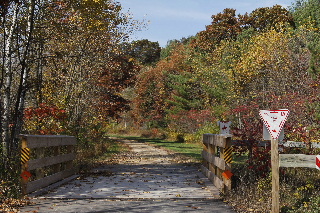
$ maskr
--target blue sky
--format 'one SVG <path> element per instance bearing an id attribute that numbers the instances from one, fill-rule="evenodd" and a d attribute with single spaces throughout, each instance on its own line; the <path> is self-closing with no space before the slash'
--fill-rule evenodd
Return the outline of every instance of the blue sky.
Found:
<path id="1" fill-rule="evenodd" d="M 223 11 L 223 9 L 228 8 L 236 9 L 238 14 L 250 13 L 255 9 L 262 7 L 269 7 L 278 4 L 286 8 L 291 5 L 296 0 L 243 0 L 239 1 L 233 0 L 116 0 L 121 4 L 125 13 L 129 11 L 134 18 L 138 20 L 145 20 L 148 24 L 147 28 L 132 35 L 131 40 L 147 39 L 151 41 L 158 41 L 163 48 L 166 45 L 168 40 L 176 39 L 180 39 L 183 37 L 189 37 L 205 29 L 205 26 L 211 24 L 211 16 Z"/>

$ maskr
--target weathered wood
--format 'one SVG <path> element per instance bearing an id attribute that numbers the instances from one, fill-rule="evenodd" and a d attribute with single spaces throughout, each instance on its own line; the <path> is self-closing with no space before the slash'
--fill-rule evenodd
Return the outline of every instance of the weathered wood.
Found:
<path id="1" fill-rule="evenodd" d="M 305 148 L 307 147 L 307 143 L 305 142 L 300 142 L 290 141 L 286 141 L 288 142 L 283 142 L 279 144 L 285 147 L 301 148 Z M 311 147 L 312 148 L 320 148 L 320 143 L 318 142 L 312 142 L 310 143 Z"/>
<path id="2" fill-rule="evenodd" d="M 288 147 L 301 148 L 306 148 L 306 143 L 300 142 L 289 141 L 285 142 L 282 142 L 278 144 L 284 147 Z"/>
<path id="3" fill-rule="evenodd" d="M 22 194 L 27 194 L 26 189 L 28 181 L 27 179 L 21 178 L 21 186 Z M 28 162 L 24 163 L 22 163 L 21 168 L 21 175 L 24 171 L 28 171 Z M 22 139 L 21 144 L 21 150 L 25 148 L 27 148 L 27 141 L 24 139 Z"/>
<path id="4" fill-rule="evenodd" d="M 223 179 L 224 184 L 225 188 L 224 187 L 224 192 L 229 191 L 231 190 L 231 186 L 232 184 L 231 179 L 224 178 L 222 174 L 224 171 L 229 170 L 231 173 L 231 162 L 229 163 L 225 161 L 226 158 L 224 157 L 227 157 L 225 150 L 228 149 L 230 149 L 232 145 L 232 142 L 231 137 L 226 137 L 225 139 L 226 143 L 224 148 L 222 152 L 221 158 L 223 159 L 224 167 L 223 171 L 221 171 L 221 176 Z M 230 157 L 232 158 L 232 152 Z"/>
<path id="5" fill-rule="evenodd" d="M 27 147 L 33 149 L 31 148 L 48 147 L 59 146 L 72 145 L 76 145 L 76 138 L 72 136 L 58 135 L 49 135 L 51 136 L 45 135 L 21 135 L 21 138 L 27 141 Z"/>
<path id="6" fill-rule="evenodd" d="M 270 141 L 255 141 L 255 144 L 252 144 L 252 141 L 244 140 L 232 140 L 232 145 L 235 146 L 243 146 L 254 145 L 260 147 L 270 146 Z M 285 142 L 280 141 L 279 144 L 279 146 L 297 148 L 306 148 L 307 146 L 308 145 L 304 142 L 287 141 Z M 311 142 L 311 148 L 320 148 L 320 142 Z"/>
<path id="7" fill-rule="evenodd" d="M 53 168 L 53 172 L 56 173 L 60 171 L 61 171 L 61 164 L 59 164 L 62 162 L 58 162 L 60 163 L 56 163 L 50 165 L 54 165 Z M 52 147 L 52 148 L 54 152 L 54 156 L 59 156 L 60 154 L 60 147 L 58 146 L 54 146 L 56 147 Z"/>
<path id="8" fill-rule="evenodd" d="M 316 163 L 316 155 L 295 154 L 294 154 L 281 154 L 279 155 L 280 161 L 280 167 L 299 167 L 312 168 L 316 168 L 315 161 Z"/>
<path id="9" fill-rule="evenodd" d="M 210 144 L 216 146 L 218 146 L 224 148 L 226 144 L 226 138 L 229 138 L 233 135 L 227 134 L 211 134 L 207 133 L 209 134 L 204 134 L 203 137 L 203 143 L 206 144 Z"/>
<path id="10" fill-rule="evenodd" d="M 38 167 L 35 172 L 36 176 L 36 179 L 40 179 L 44 177 L 44 168 L 40 167 Z M 36 150 L 36 154 L 37 158 L 42 159 L 44 158 L 44 154 L 45 150 L 42 146 L 41 148 L 37 148 Z M 30 170 L 33 170 L 31 169 L 30 168 L 29 166 L 29 169 Z"/>
<path id="11" fill-rule="evenodd" d="M 226 169 L 231 170 L 231 163 L 226 163 L 224 159 L 224 149 L 231 147 L 232 143 L 231 138 L 232 135 L 228 134 L 203 134 L 203 140 L 204 148 L 202 152 L 203 159 L 203 163 L 202 170 L 203 172 L 208 178 L 220 191 L 224 192 L 231 189 L 231 180 L 224 178 L 222 174 Z"/>
<path id="12" fill-rule="evenodd" d="M 70 145 L 71 146 L 67 146 L 67 153 L 73 153 L 74 151 L 74 146 Z M 73 164 L 73 161 L 68 161 L 66 163 L 66 169 L 68 169 L 72 168 Z M 74 160 L 76 157 L 75 153 L 74 155 L 74 158 L 71 160 Z"/>
<path id="13" fill-rule="evenodd" d="M 28 166 L 29 170 L 33 170 L 39 168 L 53 165 L 61 163 L 68 161 L 71 161 L 75 159 L 76 155 L 75 153 L 68 153 L 70 154 L 65 154 L 51 157 L 47 157 L 38 159 L 31 160 L 28 162 Z"/>
<path id="14" fill-rule="evenodd" d="M 212 172 L 203 166 L 201 166 L 201 169 L 203 173 L 219 190 L 222 190 L 224 186 L 223 181 L 217 176 Z"/>
<path id="15" fill-rule="evenodd" d="M 223 170 L 225 170 L 225 161 L 222 159 L 214 155 L 204 151 L 202 153 L 202 157 L 207 161 L 212 164 L 213 164 L 219 168 Z"/>
<path id="16" fill-rule="evenodd" d="M 75 171 L 72 167 L 71 169 L 65 170 L 54 174 L 49 176 L 47 176 L 41 179 L 30 182 L 27 183 L 26 193 L 30 193 L 36 191 L 36 190 L 50 185 L 51 184 L 63 179 L 72 175 L 76 172 Z"/>
<path id="17" fill-rule="evenodd" d="M 33 150 L 32 151 L 35 155 L 34 159 L 28 161 L 22 166 L 23 170 L 21 171 L 35 171 L 35 180 L 31 182 L 28 182 L 28 179 L 22 181 L 22 190 L 23 194 L 26 194 L 35 191 L 40 188 L 45 187 L 75 173 L 75 170 L 72 166 L 72 162 L 75 158 L 77 154 L 73 153 L 74 150 L 74 146 L 76 143 L 76 138 L 71 136 L 55 135 L 47 136 L 49 135 L 21 135 L 22 143 L 22 147 L 26 147 Z M 51 165 L 51 169 L 54 174 L 44 177 L 44 168 Z M 68 153 L 60 155 L 61 145 L 65 147 Z M 54 154 L 54 156 L 46 157 L 47 150 L 51 150 L 47 153 Z M 61 163 L 66 163 L 64 168 L 62 168 Z M 61 169 L 65 169 L 63 172 Z"/>
<path id="18" fill-rule="evenodd" d="M 224 137 L 221 135 L 216 135 L 215 134 L 214 139 L 213 145 L 216 146 L 224 148 L 226 144 L 226 142 L 225 137 Z"/>
<path id="19" fill-rule="evenodd" d="M 275 139 L 272 139 L 271 142 L 271 161 L 272 179 L 272 213 L 279 213 L 280 209 L 279 204 L 280 201 L 279 196 L 279 191 L 280 187 L 279 182 L 279 160 L 278 147 L 278 143 L 279 141 Z"/>
<path id="20" fill-rule="evenodd" d="M 203 134 L 203 143 L 206 144 L 210 144 L 210 136 L 214 134 L 209 134 L 208 132 L 207 134 Z"/>

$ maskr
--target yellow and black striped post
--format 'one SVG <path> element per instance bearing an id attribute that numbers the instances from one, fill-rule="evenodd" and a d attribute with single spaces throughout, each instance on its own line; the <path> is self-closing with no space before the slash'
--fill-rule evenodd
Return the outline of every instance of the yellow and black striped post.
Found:
<path id="1" fill-rule="evenodd" d="M 225 148 L 224 151 L 224 159 L 226 163 L 231 163 L 233 159 L 232 156 L 232 151 L 233 151 L 232 147 L 227 147 L 229 148 Z"/>
<path id="2" fill-rule="evenodd" d="M 29 147 L 28 149 L 28 146 L 27 142 L 25 138 L 21 137 L 21 186 L 22 194 L 27 194 L 27 184 L 29 181 L 30 176 L 31 178 L 31 174 L 28 170 L 28 162 L 30 159 L 30 154 L 31 152 Z"/>
<path id="3" fill-rule="evenodd" d="M 30 156 L 30 149 L 26 147 L 26 148 L 21 149 L 21 164 L 25 164 L 28 160 L 29 162 Z"/>

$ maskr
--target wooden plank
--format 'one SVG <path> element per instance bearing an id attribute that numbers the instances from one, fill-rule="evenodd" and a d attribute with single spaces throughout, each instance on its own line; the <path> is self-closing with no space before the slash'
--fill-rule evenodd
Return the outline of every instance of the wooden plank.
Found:
<path id="1" fill-rule="evenodd" d="M 76 155 L 75 153 L 68 153 L 70 154 L 66 154 L 50 157 L 48 157 L 31 160 L 28 163 L 28 168 L 29 170 L 33 170 L 39 168 L 48 166 L 57 164 L 68 161 L 71 161 L 75 159 Z"/>
<path id="2" fill-rule="evenodd" d="M 212 143 L 216 146 L 218 146 L 224 148 L 226 144 L 226 138 L 222 135 L 215 135 L 214 142 Z"/>
<path id="3" fill-rule="evenodd" d="M 306 143 L 304 142 L 286 141 L 286 142 L 281 141 L 280 140 L 279 145 L 284 147 L 301 148 L 306 148 Z M 253 142 L 251 142 L 247 140 L 232 140 L 232 145 L 235 146 L 246 146 L 251 145 L 249 144 Z M 256 141 L 254 145 L 261 147 L 270 146 L 270 141 Z M 320 148 L 320 142 L 311 142 L 311 148 Z"/>
<path id="4" fill-rule="evenodd" d="M 218 146 L 224 148 L 226 143 L 226 139 L 230 137 L 231 139 L 232 135 L 230 134 L 212 134 L 206 133 L 208 134 L 203 134 L 203 143 L 206 144 L 210 144 L 216 146 Z"/>
<path id="5" fill-rule="evenodd" d="M 307 147 L 307 143 L 305 142 L 300 142 L 290 141 L 286 141 L 288 142 L 283 142 L 278 145 L 281 145 L 285 147 L 301 148 L 305 148 Z M 311 142 L 311 148 L 320 148 L 320 143 L 318 142 Z"/>
<path id="6" fill-rule="evenodd" d="M 27 188 L 28 179 L 21 178 L 21 188 L 22 194 L 26 194 Z M 22 163 L 21 168 L 21 175 L 24 172 L 29 170 L 28 167 L 28 161 L 24 163 Z M 27 141 L 24 139 L 22 139 L 21 142 L 21 150 L 25 148 L 27 148 Z"/>
<path id="7" fill-rule="evenodd" d="M 28 148 L 50 147 L 55 146 L 75 145 L 76 145 L 76 138 L 72 136 L 60 135 L 21 135 L 21 138 L 27 141 L 27 144 Z"/>
<path id="8" fill-rule="evenodd" d="M 45 176 L 44 172 L 44 168 L 40 167 L 38 167 L 35 172 L 36 179 L 40 179 L 44 177 Z M 36 151 L 36 157 L 37 159 L 41 159 L 45 157 L 44 156 L 45 148 L 41 147 L 42 148 L 37 148 Z M 29 169 L 30 171 L 30 168 Z"/>
<path id="9" fill-rule="evenodd" d="M 208 162 L 212 164 L 213 164 L 219 168 L 223 170 L 225 170 L 226 166 L 226 164 L 224 160 L 218 157 L 204 151 L 202 151 L 202 157 Z"/>
<path id="10" fill-rule="evenodd" d="M 295 154 L 294 154 L 280 154 L 280 167 L 299 167 L 312 168 L 316 168 L 315 164 L 316 160 L 316 155 Z"/>
<path id="11" fill-rule="evenodd" d="M 254 145 L 259 147 L 263 147 L 270 146 L 270 141 L 255 141 L 255 144 L 252 144 L 252 141 L 246 140 L 232 140 L 231 142 L 232 146 L 245 146 Z"/>
<path id="12" fill-rule="evenodd" d="M 214 134 L 205 133 L 207 134 L 203 134 L 203 143 L 206 144 L 210 144 L 210 140 L 211 138 Z"/>
<path id="13" fill-rule="evenodd" d="M 202 173 L 212 182 L 215 186 L 216 187 L 221 191 L 224 187 L 223 181 L 220 179 L 213 173 L 209 170 L 203 166 L 201 166 Z"/>
<path id="14" fill-rule="evenodd" d="M 288 142 L 283 142 L 278 145 L 280 145 L 286 147 L 302 148 L 306 148 L 306 143 L 301 142 L 287 141 Z"/>
<path id="15" fill-rule="evenodd" d="M 231 139 L 233 135 L 231 134 L 220 134 L 221 137 L 226 138 L 230 138 Z"/>
<path id="16" fill-rule="evenodd" d="M 271 138 L 271 163 L 272 183 L 272 213 L 279 213 L 280 209 L 280 205 L 279 204 L 280 200 L 279 191 L 280 187 L 279 182 L 279 162 L 278 145 L 279 141 L 276 139 Z"/>
<path id="17" fill-rule="evenodd" d="M 50 185 L 51 184 L 63 179 L 72 175 L 75 173 L 73 168 L 71 169 L 62 171 L 49 176 L 45 177 L 41 179 L 37 180 L 27 183 L 27 186 L 26 193 L 30 193 L 42 188 Z"/>
<path id="18" fill-rule="evenodd" d="M 311 145 L 312 148 L 320 148 L 320 142 L 312 142 Z"/>

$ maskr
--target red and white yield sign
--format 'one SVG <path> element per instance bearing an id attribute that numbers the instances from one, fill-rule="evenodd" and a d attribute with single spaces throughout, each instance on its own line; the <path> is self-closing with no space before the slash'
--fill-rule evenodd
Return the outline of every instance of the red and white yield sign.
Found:
<path id="1" fill-rule="evenodd" d="M 316 158 L 316 168 L 320 170 L 320 155 L 317 155 Z"/>
<path id="2" fill-rule="evenodd" d="M 278 139 L 278 138 L 283 127 L 285 123 L 290 112 L 286 109 L 282 109 L 278 110 L 260 110 L 259 114 L 264 122 L 264 123 L 268 130 L 270 134 L 273 139 Z"/>

